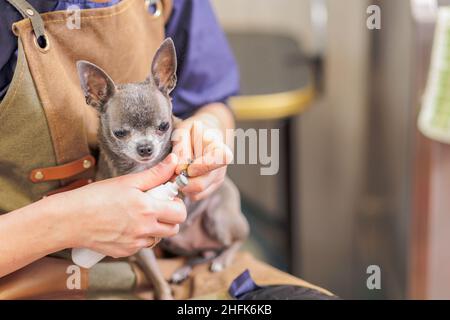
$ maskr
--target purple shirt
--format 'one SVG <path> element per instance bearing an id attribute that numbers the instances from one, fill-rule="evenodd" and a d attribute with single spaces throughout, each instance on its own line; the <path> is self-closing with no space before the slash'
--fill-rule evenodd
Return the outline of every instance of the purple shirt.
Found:
<path id="1" fill-rule="evenodd" d="M 225 102 L 229 97 L 238 93 L 239 87 L 239 75 L 236 63 L 225 36 L 217 21 L 210 4 L 209 0 L 173 0 L 173 10 L 170 18 L 166 26 L 166 36 L 171 37 L 174 41 L 178 56 L 178 83 L 172 94 L 174 111 L 175 115 L 185 118 L 198 108 L 208 103 L 215 102 Z M 22 19 L 21 15 L 5 0 L 0 0 L 0 100 L 5 95 L 14 72 L 17 58 L 17 39 L 11 31 L 12 23 Z M 97 3 L 84 0 L 27 0 L 31 5 L 41 13 L 50 11 L 65 10 L 68 6 L 76 4 L 82 9 L 112 6 L 121 0 L 114 0 L 104 3 Z"/>

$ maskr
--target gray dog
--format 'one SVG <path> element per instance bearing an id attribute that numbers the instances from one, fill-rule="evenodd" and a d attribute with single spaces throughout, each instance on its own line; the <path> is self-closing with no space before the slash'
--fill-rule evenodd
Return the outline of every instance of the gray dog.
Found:
<path id="1" fill-rule="evenodd" d="M 99 168 L 97 176 L 97 180 L 149 169 L 164 159 L 172 151 L 171 137 L 176 119 L 172 114 L 172 105 L 169 95 L 176 85 L 176 74 L 177 64 L 175 48 L 172 39 L 166 39 L 155 54 L 151 68 L 151 74 L 144 82 L 118 85 L 99 67 L 86 61 L 77 61 L 77 67 L 86 103 L 97 110 L 100 118 L 100 124 L 98 135 L 100 150 Z M 214 272 L 221 271 L 231 263 L 235 254 L 249 233 L 248 224 L 240 209 L 240 197 L 237 189 L 228 178 L 223 184 L 215 193 L 205 200 L 194 202 L 185 199 L 188 213 L 187 220 L 181 225 L 179 234 L 161 241 L 161 246 L 171 253 L 189 257 L 187 264 L 176 271 L 172 277 L 172 282 L 181 282 L 189 276 L 193 265 L 212 259 L 210 270 Z M 148 278 L 154 285 L 156 299 L 172 299 L 170 287 L 163 277 L 157 263 L 152 249 L 142 249 L 136 255 L 137 260 Z"/>

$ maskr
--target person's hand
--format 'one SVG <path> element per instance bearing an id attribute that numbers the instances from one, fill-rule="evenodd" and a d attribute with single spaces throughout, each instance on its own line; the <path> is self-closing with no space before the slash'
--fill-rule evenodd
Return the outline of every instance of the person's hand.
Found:
<path id="1" fill-rule="evenodd" d="M 67 213 L 68 221 L 72 226 L 72 246 L 88 248 L 113 257 L 124 257 L 132 255 L 141 249 L 155 244 L 155 237 L 169 237 L 179 232 L 179 224 L 186 219 L 186 209 L 183 202 L 179 199 L 172 201 L 163 201 L 154 199 L 143 192 L 168 181 L 174 173 L 177 163 L 177 157 L 171 154 L 161 163 L 149 170 L 102 181 L 68 192 L 55 195 L 48 198 L 52 205 L 60 206 L 63 211 Z"/>
<path id="2" fill-rule="evenodd" d="M 194 116 L 186 120 L 176 124 L 173 139 L 173 152 L 179 156 L 179 163 L 176 169 L 177 174 L 186 169 L 186 166 L 189 164 L 187 171 L 189 178 L 189 184 L 181 190 L 184 194 L 195 201 L 203 199 L 212 193 L 223 183 L 226 173 L 227 165 L 232 162 L 233 156 L 232 151 L 224 142 L 224 138 L 222 132 L 218 129 L 208 125 L 199 117 Z"/>

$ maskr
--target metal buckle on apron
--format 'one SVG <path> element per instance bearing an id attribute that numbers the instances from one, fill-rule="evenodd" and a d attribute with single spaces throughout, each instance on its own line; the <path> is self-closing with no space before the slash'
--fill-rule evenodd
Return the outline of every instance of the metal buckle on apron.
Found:
<path id="1" fill-rule="evenodd" d="M 149 8 L 154 6 L 154 8 L 153 17 L 157 18 L 161 16 L 163 12 L 163 5 L 161 0 L 144 0 L 145 7 L 147 8 L 147 11 L 149 11 Z"/>
<path id="2" fill-rule="evenodd" d="M 50 48 L 50 44 L 49 39 L 46 34 L 43 21 L 38 11 L 25 0 L 6 0 L 19 11 L 24 18 L 30 18 L 33 30 L 35 35 L 34 42 L 38 49 L 43 53 L 47 52 Z"/>

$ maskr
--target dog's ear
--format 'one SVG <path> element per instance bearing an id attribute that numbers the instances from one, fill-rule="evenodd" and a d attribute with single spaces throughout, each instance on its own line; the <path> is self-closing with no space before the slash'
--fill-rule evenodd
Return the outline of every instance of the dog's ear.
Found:
<path id="1" fill-rule="evenodd" d="M 78 61 L 77 66 L 78 74 L 80 79 L 81 85 L 87 104 L 95 108 L 100 112 L 105 112 L 105 105 L 114 93 L 115 93 L 116 89 L 114 82 L 108 75 L 108 74 L 96 65 L 86 61 Z"/>
<path id="2" fill-rule="evenodd" d="M 177 67 L 177 63 L 176 52 L 174 44 L 171 38 L 166 38 L 163 42 L 160 47 L 155 54 L 153 59 L 151 71 L 151 75 L 156 85 L 161 92 L 167 95 L 173 90 L 176 84 L 177 80 L 176 73 Z"/>

